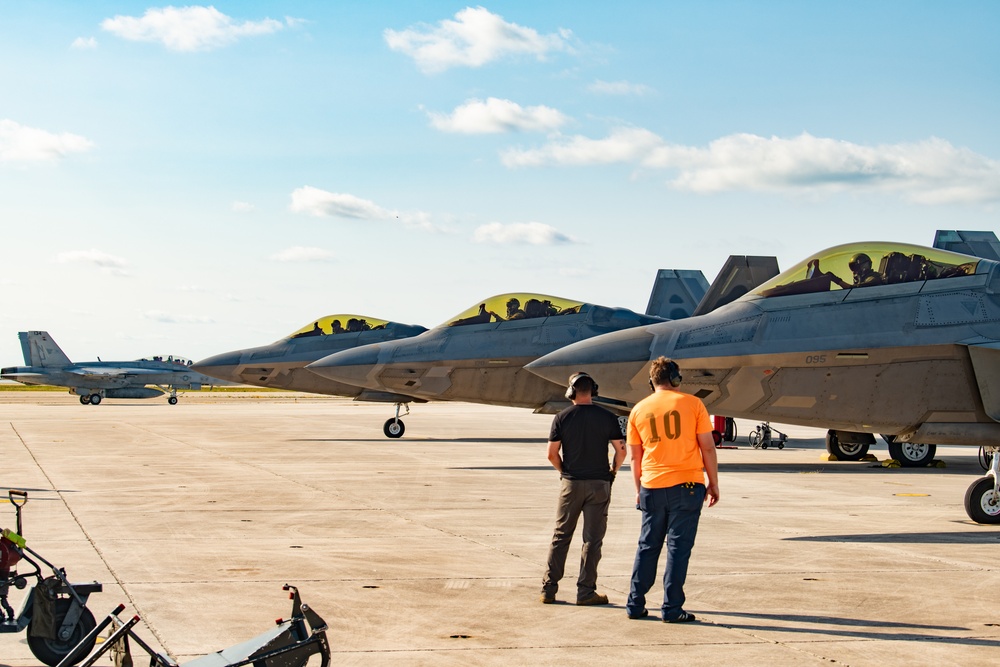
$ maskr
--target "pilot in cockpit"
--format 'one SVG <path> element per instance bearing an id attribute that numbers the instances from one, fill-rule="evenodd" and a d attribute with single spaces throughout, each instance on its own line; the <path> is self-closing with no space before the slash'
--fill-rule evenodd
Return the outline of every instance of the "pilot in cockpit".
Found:
<path id="1" fill-rule="evenodd" d="M 853 274 L 853 283 L 848 283 L 832 272 L 822 272 L 819 265 L 819 259 L 810 260 L 807 266 L 807 279 L 817 278 L 825 275 L 832 282 L 844 289 L 883 285 L 885 281 L 881 275 L 873 269 L 871 259 L 866 253 L 856 253 L 849 261 L 848 266 Z"/>

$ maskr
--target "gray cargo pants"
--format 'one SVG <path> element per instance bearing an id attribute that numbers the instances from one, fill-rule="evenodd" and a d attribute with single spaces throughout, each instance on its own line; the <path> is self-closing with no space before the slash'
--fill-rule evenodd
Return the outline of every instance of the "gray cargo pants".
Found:
<path id="1" fill-rule="evenodd" d="M 587 598 L 596 593 L 597 569 L 601 556 L 602 543 L 606 532 L 611 486 L 611 482 L 600 480 L 571 480 L 563 479 L 557 506 L 556 525 L 548 555 L 546 572 L 543 579 L 542 594 L 554 596 L 564 572 L 566 558 L 580 513 L 584 516 L 583 541 L 579 576 L 577 582 L 577 601 Z"/>

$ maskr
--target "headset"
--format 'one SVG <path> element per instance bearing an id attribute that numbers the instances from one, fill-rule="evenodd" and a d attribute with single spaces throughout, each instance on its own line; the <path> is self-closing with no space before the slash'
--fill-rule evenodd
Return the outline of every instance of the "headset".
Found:
<path id="1" fill-rule="evenodd" d="M 675 388 L 680 386 L 683 380 L 678 364 L 670 359 L 667 364 L 668 380 L 670 385 Z M 650 377 L 649 383 L 651 390 L 655 391 L 656 387 Z"/>
<path id="2" fill-rule="evenodd" d="M 598 386 L 596 382 L 587 372 L 576 372 L 569 379 L 568 386 L 565 395 L 568 400 L 575 400 L 577 391 L 576 384 L 581 378 L 586 378 L 590 379 L 592 385 L 591 396 L 594 397 L 598 396 Z"/>

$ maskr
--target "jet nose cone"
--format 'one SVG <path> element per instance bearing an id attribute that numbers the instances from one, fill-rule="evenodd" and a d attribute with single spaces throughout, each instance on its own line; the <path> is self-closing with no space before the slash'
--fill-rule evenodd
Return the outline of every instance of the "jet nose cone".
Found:
<path id="1" fill-rule="evenodd" d="M 219 354 L 199 361 L 192 365 L 192 369 L 205 375 L 215 378 L 239 383 L 243 381 L 235 372 L 240 364 L 242 355 L 242 351 L 235 351 Z"/>
<path id="2" fill-rule="evenodd" d="M 330 380 L 364 388 L 378 388 L 379 384 L 369 377 L 374 366 L 378 365 L 378 360 L 381 349 L 381 345 L 368 345 L 335 353 L 310 364 L 305 367 L 308 370 Z"/>
<path id="3" fill-rule="evenodd" d="M 526 365 L 529 371 L 557 384 L 565 385 L 573 373 L 584 371 L 591 375 L 598 384 L 601 396 L 624 398 L 633 391 L 633 379 L 650 360 L 650 348 L 654 337 L 643 328 L 616 332 L 581 341 L 549 353 Z"/>

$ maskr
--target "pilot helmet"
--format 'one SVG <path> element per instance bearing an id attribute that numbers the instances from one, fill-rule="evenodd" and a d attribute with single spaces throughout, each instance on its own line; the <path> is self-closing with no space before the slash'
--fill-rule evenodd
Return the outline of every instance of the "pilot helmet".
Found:
<path id="1" fill-rule="evenodd" d="M 870 269 L 872 266 L 872 262 L 869 256 L 864 253 L 856 253 L 851 259 L 848 264 L 851 271 L 856 272 L 865 268 Z"/>
<path id="2" fill-rule="evenodd" d="M 507 309 L 517 309 L 520 307 L 520 303 L 517 298 L 511 297 L 506 303 Z"/>

